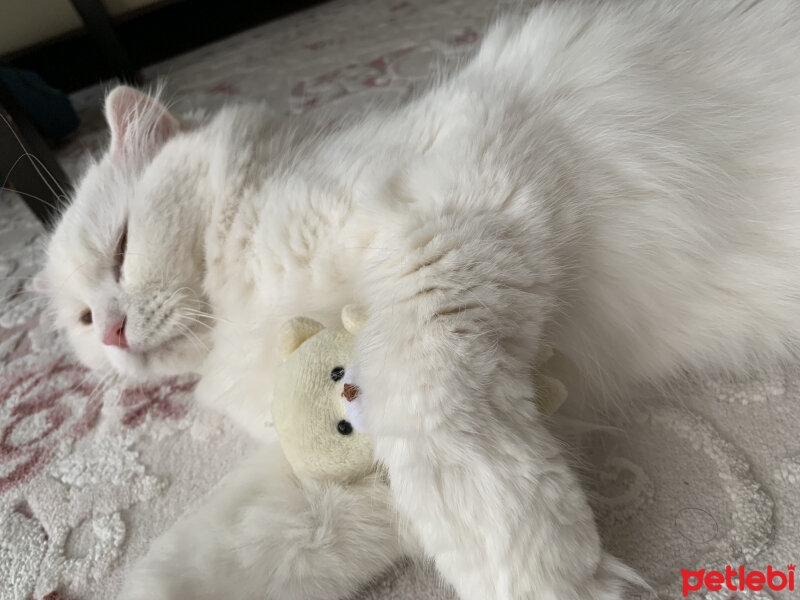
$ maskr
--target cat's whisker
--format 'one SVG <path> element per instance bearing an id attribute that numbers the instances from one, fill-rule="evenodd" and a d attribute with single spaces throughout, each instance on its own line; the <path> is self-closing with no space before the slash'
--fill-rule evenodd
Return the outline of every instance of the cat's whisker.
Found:
<path id="1" fill-rule="evenodd" d="M 180 316 L 185 319 L 203 326 L 209 329 L 209 330 L 213 330 L 213 326 L 208 324 L 201 320 L 193 317 L 183 312 Z"/>
<path id="2" fill-rule="evenodd" d="M 114 404 L 116 406 L 120 406 L 122 397 L 125 391 L 125 389 L 129 386 L 123 385 L 119 390 L 116 396 L 116 398 Z"/>
<path id="3" fill-rule="evenodd" d="M 37 290 L 29 288 L 25 285 L 35 278 L 13 277 L 9 277 L 0 280 L 0 283 L 7 282 L 15 286 L 16 289 L 10 290 L 6 297 L 7 298 L 13 298 L 17 296 L 24 295 L 32 296 L 44 299 L 45 297 L 42 293 Z"/>
<path id="4" fill-rule="evenodd" d="M 209 346 L 200 339 L 199 336 L 186 326 L 184 324 L 184 327 L 186 327 L 187 331 L 207 353 L 211 351 L 210 350 Z"/>
<path id="5" fill-rule="evenodd" d="M 54 177 L 52 173 L 41 160 L 40 158 L 30 153 L 30 158 L 36 161 L 39 165 L 45 172 L 49 176 L 52 181 L 57 187 L 60 194 L 53 194 L 57 196 L 57 197 L 66 199 L 70 196 L 64 189 L 61 185 L 59 181 Z"/>
<path id="6" fill-rule="evenodd" d="M 196 342 L 195 339 L 193 339 L 189 337 L 185 338 L 187 339 L 191 342 L 193 347 L 197 350 L 199 351 L 201 349 L 201 345 Z"/>
<path id="7" fill-rule="evenodd" d="M 41 160 L 33 154 L 27 150 L 25 145 L 15 130 L 8 121 L 4 115 L 0 112 L 0 118 L 14 137 L 23 153 L 15 162 L 11 169 L 6 174 L 6 178 L 10 177 L 11 173 L 20 160 L 27 157 L 30 161 L 32 166 L 43 182 L 54 196 L 58 198 L 66 197 L 66 195 L 56 179 L 50 171 L 46 168 Z M 42 172 L 42 168 L 48 176 L 59 188 L 60 194 L 54 188 Z M 57 209 L 59 207 L 52 207 Z"/>
<path id="8" fill-rule="evenodd" d="M 172 322 L 179 330 L 185 333 L 190 341 L 193 339 L 204 349 L 208 352 L 210 351 L 209 347 L 194 333 L 190 327 L 183 323 L 178 320 L 173 319 Z"/>
<path id="9" fill-rule="evenodd" d="M 176 289 L 174 293 L 178 293 L 182 291 L 187 290 L 197 299 L 198 295 L 196 291 L 193 288 L 186 286 Z"/>
<path id="10" fill-rule="evenodd" d="M 174 291 L 173 291 L 171 295 L 163 302 L 164 305 L 168 305 L 172 302 L 175 297 L 181 290 L 179 289 Z"/>
<path id="11" fill-rule="evenodd" d="M 21 308 L 27 308 L 28 306 L 37 302 L 42 302 L 42 308 L 44 308 L 45 300 L 40 296 L 34 296 L 20 301 L 16 301 L 21 294 L 22 293 L 16 292 L 0 298 L 1 303 L 8 305 L 5 310 L 9 310 Z"/>
<path id="12" fill-rule="evenodd" d="M 192 343 L 195 348 L 199 349 L 196 343 L 193 339 L 189 337 L 190 330 L 187 326 L 182 324 L 178 322 L 173 322 L 178 331 L 182 333 L 186 339 L 187 339 Z"/>
<path id="13" fill-rule="evenodd" d="M 107 384 L 114 378 L 115 373 L 113 371 L 104 375 L 96 384 L 92 390 L 89 395 L 90 398 L 94 398 L 96 394 L 100 391 L 100 393 L 104 393 L 106 389 Z"/>
<path id="14" fill-rule="evenodd" d="M 196 300 L 200 304 L 208 307 L 211 308 L 212 306 L 211 302 L 201 297 L 197 297 Z"/>
<path id="15" fill-rule="evenodd" d="M 209 317 L 214 316 L 210 314 L 205 312 L 191 307 L 183 307 L 182 310 L 190 314 L 193 314 L 198 316 Z"/>
<path id="16" fill-rule="evenodd" d="M 228 324 L 232 323 L 231 321 L 213 316 L 214 315 L 200 314 L 187 313 L 185 314 L 197 317 L 201 319 L 206 319 L 217 322 L 223 322 Z"/>
<path id="17" fill-rule="evenodd" d="M 21 297 L 25 297 L 30 300 L 35 299 L 39 299 L 45 302 L 46 298 L 39 292 L 35 290 L 31 290 L 23 288 L 19 288 L 11 291 L 2 298 L 5 302 L 13 302 L 17 298 Z"/>
<path id="18" fill-rule="evenodd" d="M 14 171 L 23 158 L 29 158 L 32 162 L 34 159 L 37 163 L 42 164 L 40 160 L 32 154 L 24 151 L 12 164 L 5 176 L 6 180 L 10 179 Z M 66 194 L 56 194 L 55 192 L 46 180 L 34 165 L 34 168 L 56 198 L 67 198 Z M 9 188 L 3 187 L 3 189 L 8 189 L 11 191 L 15 191 L 22 194 L 22 192 Z M 41 198 L 37 198 L 41 201 L 44 202 Z"/>
<path id="19" fill-rule="evenodd" d="M 100 389 L 104 388 L 107 383 L 116 375 L 112 370 L 102 375 L 99 380 L 97 380 L 94 386 L 87 396 L 92 399 Z M 95 376 L 94 372 L 88 371 L 83 378 L 70 389 L 70 392 L 73 392 L 79 387 Z"/>
<path id="20" fill-rule="evenodd" d="M 187 314 L 203 318 L 205 318 L 220 322 L 231 323 L 231 321 L 227 319 L 220 317 L 214 315 L 209 313 L 188 307 L 184 307 L 182 310 Z"/>
<path id="21" fill-rule="evenodd" d="M 176 296 L 182 292 L 189 291 L 194 297 L 194 298 L 199 300 L 199 297 L 197 293 L 192 287 L 184 286 L 173 291 L 171 295 L 164 301 L 164 304 L 170 304 Z M 162 287 L 166 287 L 164 284 Z"/>
<path id="22" fill-rule="evenodd" d="M 77 272 L 90 262 L 88 260 L 83 262 L 78 265 L 68 274 L 62 279 L 60 283 L 56 286 L 59 291 L 65 286 L 67 281 Z"/>
<path id="23" fill-rule="evenodd" d="M 55 210 L 59 210 L 61 208 L 52 203 L 47 201 L 40 197 L 30 193 L 21 191 L 4 185 L 0 186 L 0 191 L 6 190 L 23 196 L 32 198 L 38 201 Z"/>

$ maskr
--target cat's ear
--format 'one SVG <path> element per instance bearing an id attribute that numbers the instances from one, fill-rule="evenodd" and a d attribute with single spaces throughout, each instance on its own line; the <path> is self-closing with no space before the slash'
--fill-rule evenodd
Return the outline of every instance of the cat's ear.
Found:
<path id="1" fill-rule="evenodd" d="M 111 140 L 110 151 L 112 159 L 122 163 L 147 161 L 160 149 L 162 145 L 180 130 L 180 124 L 158 99 L 125 85 L 114 88 L 106 97 L 105 106 L 105 113 L 111 132 Z"/>

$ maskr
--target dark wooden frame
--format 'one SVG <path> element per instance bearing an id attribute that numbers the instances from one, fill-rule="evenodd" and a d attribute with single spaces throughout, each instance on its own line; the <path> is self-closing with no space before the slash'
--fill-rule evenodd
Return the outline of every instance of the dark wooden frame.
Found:
<path id="1" fill-rule="evenodd" d="M 135 72 L 143 66 L 157 62 L 267 21 L 322 3 L 323 0 L 174 0 L 120 19 L 109 19 L 106 24 L 111 23 L 117 39 L 130 63 L 129 69 L 111 64 L 124 65 L 124 61 L 112 60 L 117 51 L 109 50 L 114 44 L 106 45 L 107 35 L 103 24 L 104 18 L 94 18 L 92 9 L 88 10 L 87 30 L 67 35 L 53 41 L 19 51 L 2 58 L 3 62 L 19 68 L 36 71 L 52 86 L 67 92 L 72 92 L 111 78 L 131 79 L 126 73 Z M 98 0 L 72 0 L 75 5 L 99 4 Z"/>
<path id="2" fill-rule="evenodd" d="M 89 35 L 97 46 L 102 52 L 105 61 L 118 79 L 134 83 L 141 82 L 141 77 L 131 60 L 113 25 L 110 17 L 104 5 L 98 0 L 70 0 L 81 18 Z"/>
<path id="3" fill-rule="evenodd" d="M 19 52 L 3 61 L 13 66 L 37 72 L 52 86 L 68 92 L 111 78 L 134 83 L 142 83 L 139 67 L 168 57 L 268 20 L 320 3 L 320 0 L 290 0 L 267 2 L 247 0 L 185 0 L 173 2 L 118 23 L 113 21 L 100 0 L 70 0 L 85 24 L 86 32 L 71 36 Z M 47 142 L 43 139 L 5 85 L 0 80 L 0 111 L 8 125 L 0 122 L 0 172 L 7 177 L 2 184 L 18 191 L 30 209 L 46 226 L 50 226 L 66 200 L 69 182 Z"/>
<path id="4" fill-rule="evenodd" d="M 3 185 L 18 192 L 28 207 L 38 219 L 48 226 L 52 225 L 54 215 L 59 214 L 70 188 L 69 181 L 48 144 L 30 121 L 5 84 L 0 79 L 0 109 L 4 122 L 0 124 L 0 172 L 5 178 Z"/>

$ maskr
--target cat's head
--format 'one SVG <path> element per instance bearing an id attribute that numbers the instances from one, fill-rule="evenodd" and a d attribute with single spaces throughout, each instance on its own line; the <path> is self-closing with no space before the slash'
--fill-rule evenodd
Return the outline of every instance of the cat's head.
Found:
<path id="1" fill-rule="evenodd" d="M 37 279 L 37 287 L 51 298 L 58 326 L 64 328 L 80 360 L 92 369 L 109 370 L 138 379 L 196 370 L 207 351 L 207 334 L 211 323 L 202 290 L 203 264 L 201 212 L 197 198 L 192 198 L 193 174 L 188 157 L 190 146 L 180 124 L 158 99 L 122 85 L 106 96 L 105 113 L 111 131 L 110 144 L 104 155 L 88 168 L 49 240 L 46 265 Z"/>

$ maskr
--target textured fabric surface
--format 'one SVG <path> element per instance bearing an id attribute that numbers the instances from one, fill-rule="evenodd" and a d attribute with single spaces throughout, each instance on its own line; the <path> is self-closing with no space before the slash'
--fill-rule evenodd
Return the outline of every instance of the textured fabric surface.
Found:
<path id="1" fill-rule="evenodd" d="M 126 390 L 88 374 L 69 354 L 63 339 L 54 333 L 42 302 L 30 293 L 29 279 L 41 260 L 42 229 L 15 195 L 5 191 L 0 200 L 0 559 L 0 600 L 88 600 L 113 598 L 125 570 L 159 533 L 193 505 L 252 449 L 252 444 L 219 417 L 203 412 L 192 403 L 192 381 L 186 379 Z M 746 565 L 749 569 L 782 568 L 800 559 L 800 371 L 792 365 L 737 384 L 710 380 L 676 390 L 671 397 L 645 394 L 615 432 L 586 434 L 581 444 L 584 471 L 607 547 L 647 576 L 659 598 L 681 598 L 681 570 Z M 385 97 L 407 97 L 441 60 L 457 59 L 475 48 L 485 24 L 501 7 L 481 0 L 342 0 L 272 23 L 145 70 L 148 78 L 166 77 L 168 95 L 178 112 L 209 111 L 230 100 L 263 99 L 278 114 L 312 113 L 327 121 Z M 427 567 L 402 563 L 361 595 L 372 600 L 444 599 L 454 597 Z M 73 96 L 84 120 L 80 134 L 60 155 L 70 174 L 79 174 L 84 156 L 101 148 L 107 134 L 98 108 L 102 90 L 90 89 Z M 692 595 L 705 600 L 790 599 L 800 592 L 702 592 Z M 656 596 L 642 590 L 631 597 L 651 598 Z"/>

